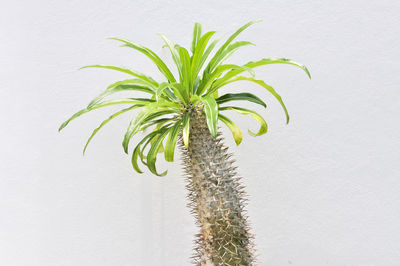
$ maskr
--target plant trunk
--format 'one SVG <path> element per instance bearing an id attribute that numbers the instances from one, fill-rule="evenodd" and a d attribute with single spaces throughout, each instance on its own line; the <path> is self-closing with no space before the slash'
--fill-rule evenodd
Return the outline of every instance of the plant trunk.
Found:
<path id="1" fill-rule="evenodd" d="M 246 202 L 244 188 L 240 183 L 240 179 L 235 171 L 236 167 L 232 166 L 235 161 L 230 159 L 231 155 L 227 153 L 227 149 L 221 141 L 221 137 L 213 138 L 208 129 L 205 116 L 203 112 L 193 110 L 190 121 L 189 148 L 184 147 L 181 139 L 180 144 L 183 155 L 184 164 L 187 181 L 188 197 L 189 201 L 188 206 L 196 219 L 196 223 L 200 228 L 200 233 L 196 235 L 195 245 L 195 253 L 193 257 L 194 264 L 199 265 L 254 265 L 254 251 L 253 236 L 250 232 L 244 208 Z"/>

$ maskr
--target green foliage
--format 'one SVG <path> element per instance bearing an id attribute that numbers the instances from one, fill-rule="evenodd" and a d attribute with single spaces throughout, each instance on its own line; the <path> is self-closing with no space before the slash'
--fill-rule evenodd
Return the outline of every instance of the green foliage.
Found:
<path id="1" fill-rule="evenodd" d="M 174 151 L 180 135 L 185 146 L 189 145 L 190 118 L 193 111 L 205 112 L 208 128 L 212 136 L 217 137 L 218 119 L 229 128 L 237 145 L 241 143 L 243 137 L 240 128 L 230 118 L 220 113 L 228 110 L 235 111 L 241 114 L 249 114 L 261 124 L 258 133 L 249 132 L 253 137 L 267 133 L 267 124 L 261 115 L 254 111 L 236 106 L 224 106 L 226 102 L 247 101 L 266 107 L 265 102 L 255 95 L 249 92 L 237 93 L 227 93 L 218 97 L 220 89 L 236 81 L 249 81 L 264 88 L 276 98 L 281 105 L 286 115 L 286 122 L 290 122 L 288 112 L 279 94 L 262 80 L 255 78 L 254 68 L 265 65 L 274 64 L 288 64 L 301 68 L 311 78 L 309 71 L 305 66 L 286 58 L 266 58 L 241 65 L 231 64 L 222 64 L 239 48 L 255 44 L 247 41 L 234 41 L 239 34 L 257 21 L 251 21 L 240 28 L 231 35 L 210 58 L 211 54 L 219 39 L 209 42 L 216 31 L 210 31 L 202 34 L 202 27 L 199 23 L 195 23 L 190 51 L 168 39 L 165 35 L 159 34 L 170 52 L 179 76 L 175 77 L 165 62 L 154 52 L 148 48 L 124 39 L 116 38 L 109 38 L 120 42 L 125 47 L 131 48 L 143 54 L 153 62 L 166 79 L 160 83 L 151 77 L 142 73 L 122 67 L 107 65 L 90 65 L 82 68 L 98 68 L 114 70 L 130 75 L 130 79 L 118 81 L 110 85 L 89 103 L 87 107 L 74 114 L 60 126 L 59 131 L 67 126 L 71 120 L 93 110 L 112 105 L 128 105 L 105 120 L 96 128 L 90 136 L 84 148 L 84 152 L 92 139 L 100 129 L 116 117 L 136 109 L 140 109 L 131 120 L 123 139 L 124 152 L 128 153 L 129 144 L 132 138 L 140 132 L 144 132 L 152 128 L 136 145 L 132 153 L 132 165 L 135 171 L 143 173 L 138 164 L 139 159 L 154 174 L 162 176 L 168 172 L 158 173 L 156 169 L 156 162 L 157 154 L 164 153 L 165 160 L 170 162 L 174 161 Z M 111 95 L 119 92 L 146 93 L 148 98 L 137 98 L 105 99 Z M 242 76 L 246 73 L 250 76 Z"/>

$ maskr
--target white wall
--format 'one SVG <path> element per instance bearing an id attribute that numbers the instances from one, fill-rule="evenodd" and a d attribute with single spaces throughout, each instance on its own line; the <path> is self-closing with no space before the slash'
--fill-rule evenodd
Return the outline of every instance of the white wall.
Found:
<path id="1" fill-rule="evenodd" d="M 189 44 L 193 22 L 200 21 L 206 30 L 217 30 L 219 36 L 225 37 L 247 21 L 261 17 L 264 21 L 249 28 L 239 39 L 255 42 L 257 47 L 242 49 L 230 62 L 241 63 L 266 57 L 289 57 L 309 66 L 313 77 L 310 82 L 302 71 L 291 66 L 277 65 L 257 69 L 257 76 L 266 80 L 280 92 L 291 114 L 291 123 L 285 126 L 283 113 L 276 101 L 262 89 L 244 83 L 233 88 L 254 91 L 267 101 L 268 109 L 257 108 L 269 123 L 269 134 L 255 139 L 246 135 L 242 145 L 236 148 L 229 133 L 224 129 L 250 196 L 249 212 L 253 226 L 261 265 L 349 265 L 353 266 L 384 265 L 400 265 L 400 196 L 399 135 L 400 7 L 399 1 L 384 0 L 376 1 L 178 1 L 90 1 L 2 1 L 0 11 L 0 119 L 1 124 L 0 203 L 0 265 L 36 265 L 47 266 L 70 265 L 188 265 L 193 235 L 197 230 L 185 204 L 185 191 L 179 163 L 172 164 L 160 163 L 160 168 L 169 168 L 169 175 L 160 179 L 149 174 L 137 175 L 131 169 L 130 158 L 122 152 L 121 141 L 129 116 L 109 124 L 93 141 L 85 157 L 81 153 L 85 140 L 99 122 L 110 114 L 109 110 L 94 112 L 73 122 L 61 133 L 56 132 L 59 124 L 73 112 L 83 107 L 108 84 L 125 76 L 111 71 L 95 70 L 76 71 L 81 66 L 94 63 L 124 65 L 160 77 L 155 67 L 142 55 L 119 46 L 104 37 L 117 36 L 127 38 L 149 46 L 165 58 L 169 56 L 156 33 L 164 33 L 173 40 L 185 45 Z M 256 128 L 256 123 L 249 118 L 236 115 L 234 120 L 244 128 Z"/>

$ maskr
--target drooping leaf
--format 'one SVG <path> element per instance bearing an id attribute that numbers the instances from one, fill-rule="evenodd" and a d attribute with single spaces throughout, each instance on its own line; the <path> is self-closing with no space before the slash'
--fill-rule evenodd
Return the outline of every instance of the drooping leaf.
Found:
<path id="1" fill-rule="evenodd" d="M 160 57 L 153 52 L 153 51 L 148 48 L 138 44 L 129 41 L 124 39 L 116 38 L 109 38 L 111 39 L 119 41 L 125 44 L 124 45 L 124 46 L 132 48 L 142 53 L 148 57 L 148 58 L 154 62 L 162 74 L 171 82 L 176 82 L 176 81 L 173 75 L 169 69 L 166 65 L 160 58 Z"/>
<path id="2" fill-rule="evenodd" d="M 163 132 L 158 135 L 151 147 L 147 155 L 147 165 L 150 171 L 154 174 L 158 176 L 165 176 L 167 173 L 167 171 L 164 172 L 160 174 L 157 172 L 155 164 L 156 160 L 156 157 L 159 149 L 162 144 L 162 142 L 167 135 L 171 129 L 170 127 Z"/>
<path id="3" fill-rule="evenodd" d="M 248 101 L 261 105 L 266 108 L 266 106 L 265 102 L 255 95 L 250 93 L 229 93 L 225 94 L 216 99 L 216 101 L 218 104 L 222 104 L 231 101 L 238 101 L 243 100 Z"/>
<path id="4" fill-rule="evenodd" d="M 237 112 L 241 114 L 250 114 L 253 118 L 259 122 L 261 126 L 258 132 L 256 133 L 251 132 L 253 131 L 248 130 L 249 134 L 252 136 L 258 136 L 262 135 L 266 133 L 268 128 L 266 123 L 263 117 L 256 112 L 255 111 L 239 107 L 229 106 L 227 107 L 221 107 L 220 109 L 221 111 L 228 110 L 232 110 Z"/>
<path id="5" fill-rule="evenodd" d="M 68 125 L 71 121 L 84 114 L 97 109 L 108 106 L 122 104 L 136 104 L 139 102 L 134 98 L 130 99 L 116 99 L 105 101 L 102 102 L 94 105 L 90 108 L 86 108 L 82 109 L 71 116 L 69 119 L 62 123 L 58 130 L 60 131 Z M 137 107 L 141 107 L 145 105 L 146 104 L 138 104 Z"/>
<path id="6" fill-rule="evenodd" d="M 150 127 L 156 125 L 158 129 L 159 128 L 161 127 L 165 124 L 172 121 L 174 119 L 169 117 L 157 119 L 149 119 L 150 116 L 143 121 L 142 125 L 139 130 L 139 131 L 143 132 L 147 130 Z M 165 113 L 157 112 L 159 113 L 155 113 L 160 117 L 167 114 L 169 114 L 172 112 L 163 112 Z"/>
<path id="7" fill-rule="evenodd" d="M 158 111 L 177 112 L 179 112 L 179 105 L 173 104 L 175 103 L 167 102 L 160 101 L 158 102 L 152 103 L 145 106 L 131 121 L 126 132 L 122 143 L 125 153 L 128 153 L 128 148 L 129 142 L 133 135 L 134 135 L 139 131 L 141 126 L 146 118 L 152 114 Z"/>
<path id="8" fill-rule="evenodd" d="M 174 158 L 174 152 L 176 144 L 179 134 L 181 128 L 182 120 L 177 121 L 169 133 L 165 146 L 165 149 L 164 153 L 166 161 L 171 162 L 173 162 Z"/>
<path id="9" fill-rule="evenodd" d="M 302 69 L 306 73 L 309 78 L 311 78 L 310 72 L 309 71 L 305 65 L 296 62 L 290 59 L 282 58 L 265 58 L 255 62 L 251 61 L 245 64 L 244 67 L 247 67 L 253 69 L 253 68 L 265 65 L 274 64 L 287 64 L 296 66 Z M 222 78 L 215 82 L 215 87 L 218 88 L 223 86 L 233 78 L 246 70 L 242 69 L 234 69 L 225 74 Z"/>
<path id="10" fill-rule="evenodd" d="M 105 98 L 110 95 L 118 92 L 127 91 L 136 91 L 149 93 L 152 92 L 149 88 L 137 85 L 119 85 L 118 86 L 107 89 L 94 98 L 88 105 L 87 108 L 91 108 L 95 105 L 102 101 Z M 146 98 L 141 98 L 144 103 L 145 102 L 153 102 L 154 100 Z M 141 99 L 140 98 L 136 98 L 139 99 Z"/>
<path id="11" fill-rule="evenodd" d="M 209 96 L 201 97 L 201 99 L 204 104 L 204 109 L 206 117 L 208 127 L 212 136 L 215 138 L 217 135 L 217 130 L 218 110 L 218 105 L 215 100 L 211 95 L 207 95 Z"/>
<path id="12" fill-rule="evenodd" d="M 93 138 L 103 126 L 104 126 L 109 122 L 118 116 L 124 113 L 139 107 L 137 105 L 133 105 L 133 106 L 126 108 L 115 113 L 101 123 L 92 133 L 88 139 L 85 145 L 83 150 L 83 154 L 85 154 L 85 152 L 90 142 Z"/>
<path id="13" fill-rule="evenodd" d="M 155 85 L 149 82 L 142 79 L 128 79 L 124 80 L 118 81 L 108 86 L 107 89 L 108 90 L 112 89 L 116 87 L 121 87 L 138 86 L 146 88 L 148 93 L 153 94 L 155 93 L 156 89 L 159 85 L 155 86 Z"/>
<path id="14" fill-rule="evenodd" d="M 219 114 L 218 117 L 218 119 L 222 121 L 230 130 L 231 131 L 236 144 L 237 145 L 239 145 L 241 143 L 242 139 L 243 138 L 241 129 L 233 122 L 228 118 L 225 116 L 221 114 Z"/>
<path id="15" fill-rule="evenodd" d="M 144 137 L 136 146 L 132 154 L 131 162 L 134 169 L 136 171 L 139 173 L 143 173 L 143 172 L 139 167 L 137 162 L 139 154 L 140 154 L 141 150 L 141 145 L 143 145 L 143 143 L 151 139 L 159 133 L 159 131 L 155 131 L 157 132 L 152 132 Z"/>
<path id="16" fill-rule="evenodd" d="M 90 65 L 82 67 L 79 69 L 92 68 L 98 68 L 109 69 L 125 73 L 141 79 L 145 81 L 146 81 L 154 86 L 158 86 L 158 83 L 152 78 L 151 77 L 139 72 L 135 71 L 125 68 L 116 66 L 108 65 Z"/>
<path id="17" fill-rule="evenodd" d="M 225 85 L 236 81 L 250 81 L 255 83 L 263 87 L 269 91 L 278 101 L 282 107 L 285 113 L 286 117 L 286 123 L 289 123 L 289 115 L 286 107 L 280 95 L 270 86 L 266 84 L 263 80 L 259 80 L 252 78 L 240 76 L 237 76 L 230 81 L 225 84 Z"/>

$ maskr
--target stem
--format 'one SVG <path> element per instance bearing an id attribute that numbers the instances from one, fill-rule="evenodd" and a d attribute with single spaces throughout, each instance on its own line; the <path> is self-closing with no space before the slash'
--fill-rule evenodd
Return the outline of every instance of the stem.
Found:
<path id="1" fill-rule="evenodd" d="M 196 223 L 200 228 L 200 233 L 196 235 L 196 245 L 193 260 L 194 264 L 199 265 L 253 265 L 254 261 L 253 248 L 254 250 L 253 237 L 249 231 L 249 227 L 244 208 L 246 202 L 244 188 L 240 183 L 240 179 L 235 171 L 236 167 L 232 166 L 235 161 L 230 159 L 231 155 L 227 153 L 227 149 L 221 141 L 221 137 L 213 138 L 208 129 L 204 112 L 193 110 L 190 119 L 189 147 L 187 148 L 181 143 L 187 182 L 188 196 L 189 201 L 188 206 L 196 219 Z"/>

